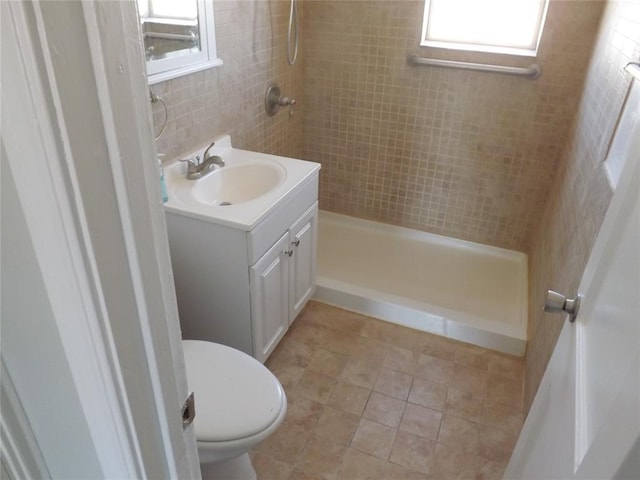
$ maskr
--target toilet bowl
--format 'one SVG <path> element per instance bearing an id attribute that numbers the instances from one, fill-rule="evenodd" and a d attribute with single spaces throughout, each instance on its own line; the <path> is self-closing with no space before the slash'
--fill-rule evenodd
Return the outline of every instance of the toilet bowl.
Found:
<path id="1" fill-rule="evenodd" d="M 277 429 L 284 419 L 287 409 L 286 395 L 278 379 L 258 361 L 243 352 L 224 345 L 198 340 L 184 340 L 183 345 L 189 390 L 194 392 L 196 413 L 194 425 L 199 457 L 203 478 L 230 479 L 256 479 L 255 471 L 251 465 L 248 452 Z"/>

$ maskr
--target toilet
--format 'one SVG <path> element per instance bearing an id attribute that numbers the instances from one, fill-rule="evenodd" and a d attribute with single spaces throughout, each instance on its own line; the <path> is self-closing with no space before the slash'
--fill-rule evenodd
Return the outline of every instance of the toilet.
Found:
<path id="1" fill-rule="evenodd" d="M 194 425 L 200 464 L 203 480 L 214 479 L 256 479 L 256 474 L 249 457 L 249 451 L 273 433 L 283 421 L 287 410 L 287 399 L 281 384 L 275 376 L 259 362 L 245 353 L 230 347 L 215 343 L 197 340 L 183 340 L 183 345 L 189 390 L 194 392 L 196 413 Z"/>

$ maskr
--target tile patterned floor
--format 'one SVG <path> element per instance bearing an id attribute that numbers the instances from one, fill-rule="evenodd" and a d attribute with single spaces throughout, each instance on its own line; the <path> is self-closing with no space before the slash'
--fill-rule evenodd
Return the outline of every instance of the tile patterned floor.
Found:
<path id="1" fill-rule="evenodd" d="M 252 456 L 259 480 L 364 479 L 501 479 L 523 421 L 523 363 L 521 359 L 377 320 L 316 302 L 310 302 L 266 363 L 282 383 L 288 396 L 289 408 L 286 418 L 279 430 L 257 447 Z"/>

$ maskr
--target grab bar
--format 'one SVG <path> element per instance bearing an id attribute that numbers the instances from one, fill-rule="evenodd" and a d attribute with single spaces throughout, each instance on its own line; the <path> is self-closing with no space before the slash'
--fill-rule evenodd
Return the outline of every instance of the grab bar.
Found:
<path id="1" fill-rule="evenodd" d="M 188 34 L 180 34 L 160 32 L 153 32 L 150 31 L 142 33 L 144 38 L 164 39 L 168 40 L 189 41 L 199 41 L 199 37 L 196 33 Z"/>
<path id="2" fill-rule="evenodd" d="M 473 63 L 457 61 L 422 58 L 415 54 L 408 56 L 408 64 L 412 66 L 433 66 L 437 67 L 458 69 L 498 73 L 523 77 L 531 79 L 537 79 L 541 73 L 541 67 L 536 64 L 532 64 L 528 67 L 513 67 L 485 64 Z"/>

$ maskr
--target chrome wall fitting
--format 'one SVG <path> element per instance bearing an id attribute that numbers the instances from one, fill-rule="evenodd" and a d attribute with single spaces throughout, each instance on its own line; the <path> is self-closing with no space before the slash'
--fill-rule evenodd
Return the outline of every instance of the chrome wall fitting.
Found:
<path id="1" fill-rule="evenodd" d="M 269 116 L 273 116 L 279 111 L 280 107 L 289 106 L 289 116 L 293 116 L 294 111 L 292 110 L 297 100 L 281 95 L 280 87 L 276 84 L 272 84 L 267 87 L 265 98 L 265 111 Z"/>

